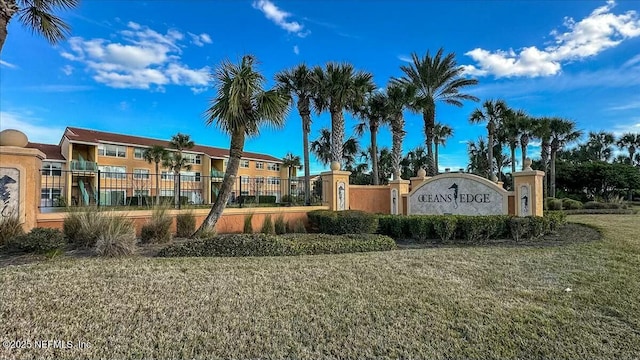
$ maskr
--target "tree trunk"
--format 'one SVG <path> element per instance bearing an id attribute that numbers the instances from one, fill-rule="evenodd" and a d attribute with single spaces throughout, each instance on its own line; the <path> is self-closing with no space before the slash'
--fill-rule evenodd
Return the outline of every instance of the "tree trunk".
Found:
<path id="1" fill-rule="evenodd" d="M 436 175 L 439 174 L 439 159 L 438 161 L 439 153 L 439 147 L 438 142 L 434 142 L 434 163 L 436 171 Z"/>
<path id="2" fill-rule="evenodd" d="M 515 161 L 516 144 L 512 144 L 510 150 L 511 150 L 512 174 L 516 172 L 516 159 Z"/>
<path id="3" fill-rule="evenodd" d="M 343 150 L 344 136 L 345 128 L 344 117 L 342 109 L 334 109 L 331 113 L 331 120 L 332 124 L 331 135 L 331 162 L 336 161 L 342 165 L 343 154 Z"/>
<path id="4" fill-rule="evenodd" d="M 432 176 L 436 175 L 436 171 L 435 167 L 433 149 L 433 138 L 435 123 L 435 104 L 432 103 L 423 113 L 423 118 L 425 126 L 426 145 L 427 151 L 427 175 Z"/>
<path id="5" fill-rule="evenodd" d="M 556 177 L 556 170 L 555 165 L 557 149 L 552 148 L 551 150 L 550 179 L 550 197 L 555 198 L 556 192 L 556 183 L 555 185 Z"/>
<path id="6" fill-rule="evenodd" d="M 242 127 L 232 134 L 230 145 L 229 160 L 222 184 L 218 196 L 209 213 L 198 230 L 196 231 L 195 235 L 207 229 L 213 229 L 221 216 L 224 209 L 230 197 L 232 191 L 234 187 L 239 165 L 243 150 L 245 138 L 245 131 L 244 127 Z"/>
<path id="7" fill-rule="evenodd" d="M 487 126 L 488 132 L 488 138 L 487 157 L 489 169 L 488 176 L 488 177 L 491 181 L 494 173 L 493 159 L 494 159 L 493 153 L 494 141 L 494 129 L 491 121 Z"/>
<path id="8" fill-rule="evenodd" d="M 174 169 L 174 198 L 174 209 L 178 209 L 180 205 L 180 171 Z"/>
<path id="9" fill-rule="evenodd" d="M 310 193 L 310 170 L 309 137 L 311 120 L 308 99 L 306 103 L 306 107 L 300 105 L 304 102 L 300 100 L 298 103 L 299 107 L 299 112 L 302 119 L 303 141 L 303 145 L 304 149 L 303 153 L 304 161 L 304 167 L 305 199 L 305 205 L 309 206 L 311 204 Z"/>
<path id="10" fill-rule="evenodd" d="M 372 175 L 373 185 L 379 185 L 379 175 L 378 162 L 377 139 L 378 125 L 370 120 L 371 149 L 372 169 Z"/>
<path id="11" fill-rule="evenodd" d="M 549 195 L 548 178 L 549 180 L 548 168 L 548 164 L 549 156 L 548 147 L 549 147 L 548 143 L 543 142 L 541 145 L 542 146 L 541 153 L 541 160 L 544 174 L 546 175 L 543 178 L 543 191 L 544 197 L 548 197 Z"/>
<path id="12" fill-rule="evenodd" d="M 522 170 L 526 169 L 525 168 L 525 160 L 527 156 L 528 141 L 529 141 L 527 136 L 523 136 L 520 140 L 521 146 L 522 166 Z"/>
<path id="13" fill-rule="evenodd" d="M 155 169 L 156 175 L 155 173 L 156 187 L 156 206 L 159 206 L 160 202 L 160 196 L 159 177 L 159 162 L 155 162 Z"/>
<path id="14" fill-rule="evenodd" d="M 16 0 L 0 0 L 0 54 L 4 44 L 8 33 L 7 29 L 10 21 L 13 16 L 19 9 Z"/>
<path id="15" fill-rule="evenodd" d="M 393 120 L 391 128 L 392 128 L 392 152 L 394 180 L 400 180 L 400 164 L 402 156 L 402 145 L 404 134 L 404 120 L 402 114 L 398 114 Z"/>

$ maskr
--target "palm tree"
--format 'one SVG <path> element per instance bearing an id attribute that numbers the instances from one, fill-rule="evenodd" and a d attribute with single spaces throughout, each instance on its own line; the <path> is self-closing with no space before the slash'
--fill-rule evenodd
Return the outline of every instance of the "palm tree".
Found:
<path id="1" fill-rule="evenodd" d="M 292 170 L 295 169 L 299 169 L 303 167 L 300 161 L 300 157 L 291 153 L 287 153 L 283 159 L 283 166 L 288 168 L 288 188 L 289 202 L 291 202 Z"/>
<path id="2" fill-rule="evenodd" d="M 521 149 L 521 160 L 522 170 L 526 169 L 525 168 L 525 160 L 527 157 L 528 147 L 530 139 L 535 136 L 533 135 L 534 128 L 534 119 L 528 116 L 524 116 L 519 118 L 519 128 L 520 134 L 519 141 Z"/>
<path id="3" fill-rule="evenodd" d="M 229 199 L 235 183 L 239 165 L 243 152 L 245 137 L 259 134 L 260 126 L 264 124 L 279 128 L 284 125 L 290 101 L 289 95 L 278 89 L 264 90 L 265 77 L 254 68 L 255 58 L 251 55 L 244 55 L 239 65 L 224 60 L 212 75 L 215 80 L 216 95 L 207 111 L 206 123 L 215 125 L 230 135 L 229 159 L 219 194 L 209 213 L 197 232 L 214 227 L 221 215 Z"/>
<path id="4" fill-rule="evenodd" d="M 313 70 L 315 85 L 315 95 L 314 102 L 316 109 L 319 113 L 326 110 L 330 111 L 331 117 L 331 161 L 340 162 L 343 156 L 342 148 L 345 130 L 344 110 L 354 112 L 361 108 L 364 103 L 366 94 L 372 91 L 375 87 L 370 73 L 359 71 L 355 71 L 351 64 L 329 62 L 324 69 L 317 67 Z"/>
<path id="5" fill-rule="evenodd" d="M 398 83 L 407 86 L 413 86 L 415 90 L 415 97 L 410 106 L 413 111 L 422 112 L 423 116 L 428 162 L 428 175 L 433 176 L 436 172 L 433 153 L 433 143 L 436 109 L 436 102 L 441 101 L 447 104 L 462 107 L 464 100 L 478 101 L 477 97 L 459 92 L 464 88 L 479 83 L 476 79 L 467 78 L 463 77 L 464 68 L 457 65 L 454 53 L 450 53 L 443 58 L 443 51 L 441 47 L 433 58 L 428 51 L 424 57 L 420 58 L 416 53 L 412 53 L 412 64 L 401 66 L 401 70 L 405 73 L 404 77 L 393 79 Z"/>
<path id="6" fill-rule="evenodd" d="M 379 185 L 379 175 L 377 139 L 378 128 L 389 121 L 386 112 L 387 100 L 386 95 L 382 93 L 372 93 L 367 99 L 365 104 L 357 113 L 362 119 L 364 121 L 356 125 L 355 130 L 355 134 L 361 137 L 364 133 L 367 126 L 370 132 L 370 157 L 372 164 L 372 175 L 373 185 Z"/>
<path id="7" fill-rule="evenodd" d="M 0 52 L 1 52 L 8 34 L 7 30 L 9 23 L 14 15 L 18 15 L 19 21 L 33 32 L 42 36 L 52 44 L 56 44 L 65 39 L 72 28 L 53 13 L 58 10 L 66 10 L 77 7 L 81 0 L 2 0 L 0 3 Z"/>
<path id="8" fill-rule="evenodd" d="M 160 205 L 159 169 L 159 164 L 163 163 L 167 160 L 169 156 L 169 152 L 163 147 L 159 145 L 155 145 L 150 148 L 147 148 L 143 154 L 143 158 L 149 163 L 155 163 L 156 197 L 156 205 Z"/>
<path id="9" fill-rule="evenodd" d="M 546 197 L 549 193 L 548 182 L 549 176 L 548 172 L 550 152 L 551 134 L 550 123 L 551 119 L 546 117 L 536 119 L 533 126 L 533 133 L 535 137 L 541 141 L 541 163 L 543 168 L 542 170 L 545 174 L 543 181 L 543 191 Z"/>
<path id="10" fill-rule="evenodd" d="M 332 162 L 331 143 L 331 132 L 326 128 L 322 128 L 320 131 L 320 136 L 315 140 L 311 142 L 310 146 L 311 152 L 313 152 L 318 160 L 325 166 Z M 344 142 L 342 148 L 342 156 L 341 163 L 343 168 L 347 168 L 349 166 L 354 164 L 359 150 L 359 145 L 357 139 L 351 137 Z"/>
<path id="11" fill-rule="evenodd" d="M 386 94 L 387 96 L 387 107 L 386 112 L 390 119 L 389 119 L 392 135 L 392 151 L 393 179 L 396 180 L 400 179 L 401 172 L 402 150 L 403 140 L 406 133 L 404 129 L 405 120 L 403 114 L 404 109 L 408 106 L 412 99 L 414 90 L 413 86 L 400 86 L 392 82 L 388 85 Z"/>
<path id="12" fill-rule="evenodd" d="M 453 136 L 453 129 L 446 124 L 436 123 L 434 129 L 434 153 L 435 167 L 439 172 L 439 156 L 438 149 L 439 145 L 445 146 L 447 139 Z"/>
<path id="13" fill-rule="evenodd" d="M 314 94 L 314 81 L 312 72 L 304 63 L 293 68 L 279 72 L 275 76 L 278 86 L 293 97 L 297 97 L 297 106 L 299 114 L 302 120 L 303 146 L 305 189 L 305 205 L 310 205 L 310 174 L 309 143 L 309 135 L 311 128 L 311 109 L 310 104 Z"/>
<path id="14" fill-rule="evenodd" d="M 512 174 L 516 172 L 516 148 L 518 147 L 519 141 L 524 135 L 523 130 L 526 124 L 528 117 L 523 110 L 518 110 L 506 109 L 504 116 L 503 123 L 500 129 L 500 137 L 506 142 L 510 149 L 511 167 L 511 172 Z M 526 146 L 524 146 L 524 150 L 526 153 Z M 524 164 L 524 157 L 522 160 L 522 164 Z M 527 146 L 528 144 L 528 136 L 527 138 Z"/>
<path id="15" fill-rule="evenodd" d="M 609 132 L 601 131 L 599 132 L 589 132 L 587 143 L 586 145 L 594 159 L 607 162 L 612 158 L 613 154 L 613 146 L 615 143 L 615 138 L 613 134 Z"/>
<path id="16" fill-rule="evenodd" d="M 190 170 L 191 166 L 183 156 L 183 150 L 193 148 L 196 144 L 191 140 L 189 135 L 178 133 L 173 136 L 169 143 L 170 148 L 177 150 L 163 161 L 163 166 L 167 167 L 171 171 L 173 171 L 174 191 L 174 204 L 175 208 L 179 208 L 180 204 L 180 173 L 182 169 Z"/>
<path id="17" fill-rule="evenodd" d="M 634 166 L 634 159 L 637 148 L 640 147 L 640 133 L 625 133 L 618 139 L 617 145 L 621 150 L 627 148 L 629 154 L 628 163 Z"/>
<path id="18" fill-rule="evenodd" d="M 550 146 L 551 163 L 550 186 L 550 197 L 555 197 L 555 180 L 556 175 L 555 170 L 555 163 L 557 152 L 563 148 L 567 144 L 579 139 L 581 132 L 575 129 L 575 122 L 559 118 L 552 118 L 549 125 L 550 131 L 550 137 L 551 141 Z"/>
<path id="19" fill-rule="evenodd" d="M 478 123 L 487 122 L 488 141 L 488 150 L 487 154 L 489 167 L 488 178 L 493 180 L 494 172 L 494 161 L 493 150 L 496 140 L 497 131 L 505 117 L 507 111 L 507 107 L 504 101 L 500 100 L 495 101 L 493 100 L 488 100 L 483 103 L 482 107 L 474 110 L 470 116 L 469 121 L 472 123 Z"/>
<path id="20" fill-rule="evenodd" d="M 412 177 L 417 176 L 417 172 L 420 168 L 424 168 L 427 164 L 428 160 L 426 153 L 426 149 L 422 146 L 418 146 L 408 152 L 406 156 L 403 158 L 401 163 L 402 167 L 402 177 L 407 178 L 407 179 Z"/>
<path id="21" fill-rule="evenodd" d="M 468 141 L 467 146 L 467 150 L 469 158 L 469 164 L 467 170 L 472 173 L 482 176 L 486 174 L 489 170 L 488 153 L 489 152 L 487 142 L 485 138 L 479 136 L 477 142 L 472 141 Z"/>

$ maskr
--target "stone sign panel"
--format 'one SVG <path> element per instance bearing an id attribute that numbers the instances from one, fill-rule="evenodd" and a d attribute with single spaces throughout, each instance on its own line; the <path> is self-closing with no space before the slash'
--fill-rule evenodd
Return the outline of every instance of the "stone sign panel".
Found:
<path id="1" fill-rule="evenodd" d="M 19 216 L 20 196 L 20 173 L 18 169 L 14 168 L 8 168 L 2 167 L 0 170 L 0 216 L 4 217 Z"/>
<path id="2" fill-rule="evenodd" d="M 508 214 L 508 192 L 496 184 L 484 178 L 472 174 L 454 173 L 445 173 L 429 179 L 412 190 L 408 197 L 408 214 L 427 214 L 442 215 L 446 214 L 463 215 L 495 215 Z"/>

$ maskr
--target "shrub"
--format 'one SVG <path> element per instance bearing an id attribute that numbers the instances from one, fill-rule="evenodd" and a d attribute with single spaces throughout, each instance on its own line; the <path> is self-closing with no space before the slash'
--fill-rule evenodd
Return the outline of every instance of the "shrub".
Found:
<path id="1" fill-rule="evenodd" d="M 550 222 L 548 218 L 535 216 L 530 216 L 526 218 L 530 219 L 529 220 L 529 238 L 538 238 L 544 235 L 549 232 L 550 226 Z"/>
<path id="2" fill-rule="evenodd" d="M 562 210 L 563 205 L 563 201 L 559 199 L 553 198 L 548 198 L 546 199 L 547 209 L 550 210 Z"/>
<path id="3" fill-rule="evenodd" d="M 131 255 L 136 251 L 136 237 L 135 228 L 133 222 L 124 216 L 111 214 L 113 215 L 108 217 L 104 227 L 99 234 L 95 246 L 95 252 L 101 256 L 111 257 Z"/>
<path id="4" fill-rule="evenodd" d="M 38 253 L 42 254 L 61 249 L 67 244 L 61 230 L 37 227 L 32 229 L 29 233 L 16 236 L 10 238 L 6 245 L 8 252 L 17 252 Z"/>
<path id="5" fill-rule="evenodd" d="M 307 233 L 306 227 L 305 227 L 303 222 L 302 219 L 296 219 L 291 226 L 291 223 L 289 223 L 289 232 L 292 233 Z"/>
<path id="6" fill-rule="evenodd" d="M 366 234 L 330 235 L 322 234 L 291 234 L 280 236 L 265 234 L 228 234 L 205 240 L 196 240 L 181 244 L 172 245 L 160 251 L 158 256 L 166 257 L 187 256 L 272 256 L 326 254 L 333 254 L 355 252 L 392 250 L 396 247 L 395 242 L 391 238 L 382 235 Z"/>
<path id="7" fill-rule="evenodd" d="M 86 211 L 75 211 L 68 214 L 63 223 L 63 232 L 69 243 L 75 248 L 86 248 L 95 246 L 97 240 L 100 234 L 106 230 L 109 220 L 109 215 L 97 209 L 91 209 Z"/>
<path id="8" fill-rule="evenodd" d="M 485 241 L 504 234 L 505 225 L 506 219 L 498 216 L 457 216 L 457 229 L 460 234 L 459 236 L 464 238 L 468 241 L 474 242 Z"/>
<path id="9" fill-rule="evenodd" d="M 176 217 L 176 236 L 179 237 L 186 238 L 190 236 L 195 232 L 196 228 L 196 220 L 194 215 L 190 210 L 189 212 L 178 214 Z"/>
<path id="10" fill-rule="evenodd" d="M 270 195 L 259 195 L 258 198 L 258 202 L 262 204 L 269 203 L 275 204 L 276 202 L 276 196 Z"/>
<path id="11" fill-rule="evenodd" d="M 150 221 L 141 228 L 141 243 L 168 243 L 173 239 L 170 230 L 173 220 L 171 216 L 167 214 L 167 207 L 158 207 L 154 208 Z"/>
<path id="12" fill-rule="evenodd" d="M 581 209 L 584 207 L 583 206 L 582 202 L 572 199 L 568 198 L 564 198 L 563 200 L 562 198 L 562 208 L 565 210 L 572 210 Z"/>
<path id="13" fill-rule="evenodd" d="M 448 241 L 452 239 L 455 235 L 457 226 L 457 218 L 453 216 L 440 216 L 434 218 L 434 231 L 439 237 L 442 241 Z"/>
<path id="14" fill-rule="evenodd" d="M 7 243 L 13 238 L 25 234 L 19 220 L 18 216 L 14 215 L 6 217 L 0 217 L 0 247 Z"/>
<path id="15" fill-rule="evenodd" d="M 197 233 L 195 234 L 195 238 L 200 239 L 206 239 L 211 238 L 217 235 L 215 228 L 211 227 L 205 227 Z"/>
<path id="16" fill-rule="evenodd" d="M 511 235 L 512 239 L 517 242 L 521 240 L 525 236 L 529 233 L 530 219 L 526 217 L 512 217 L 509 221 L 509 228 Z"/>
<path id="17" fill-rule="evenodd" d="M 244 220 L 243 233 L 248 234 L 252 234 L 253 232 L 252 224 L 253 214 L 247 214 L 246 216 L 245 214 Z"/>
<path id="18" fill-rule="evenodd" d="M 281 235 L 279 234 L 284 234 L 287 232 L 287 228 L 286 223 L 282 214 L 281 214 L 276 217 L 276 219 L 274 225 L 274 229 L 276 234 Z"/>
<path id="19" fill-rule="evenodd" d="M 313 229 L 318 232 L 326 234 L 351 234 L 374 233 L 378 227 L 378 220 L 376 216 L 362 211 L 354 210 L 338 211 L 316 210 L 308 213 L 309 221 Z"/>
<path id="20" fill-rule="evenodd" d="M 549 211 L 544 214 L 544 218 L 548 219 L 548 227 L 547 232 L 556 230 L 558 226 L 563 225 L 566 223 L 566 213 L 563 211 Z"/>
<path id="21" fill-rule="evenodd" d="M 408 238 L 409 236 L 405 231 L 405 223 L 409 221 L 409 217 L 402 216 L 396 215 L 379 215 L 378 218 L 378 233 L 386 235 L 396 239 Z"/>
<path id="22" fill-rule="evenodd" d="M 638 212 L 631 209 L 581 209 L 579 210 L 571 210 L 564 212 L 567 214 L 634 214 Z"/>
<path id="23" fill-rule="evenodd" d="M 590 202 L 586 202 L 583 207 L 585 209 L 607 209 L 608 207 L 609 206 L 605 203 L 603 203 L 595 201 L 588 201 Z"/>
<path id="24" fill-rule="evenodd" d="M 271 234 L 271 235 L 275 234 L 275 230 L 273 222 L 270 214 L 267 214 L 264 218 L 262 227 L 260 232 L 264 234 Z"/>
<path id="25" fill-rule="evenodd" d="M 418 241 L 425 241 L 434 237 L 437 236 L 434 229 L 435 217 L 431 216 L 409 216 L 406 221 L 406 227 L 411 238 Z"/>

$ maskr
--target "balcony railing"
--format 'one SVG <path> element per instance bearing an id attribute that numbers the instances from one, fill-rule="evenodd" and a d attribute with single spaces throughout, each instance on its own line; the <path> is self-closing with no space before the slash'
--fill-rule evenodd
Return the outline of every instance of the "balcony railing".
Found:
<path id="1" fill-rule="evenodd" d="M 220 178 L 220 179 L 224 178 L 225 173 L 222 171 L 215 170 L 211 170 L 211 175 L 212 179 L 215 178 Z"/>
<path id="2" fill-rule="evenodd" d="M 70 164 L 72 172 L 73 171 L 94 171 L 94 172 L 98 170 L 97 163 L 89 161 L 71 160 L 71 164 Z"/>

